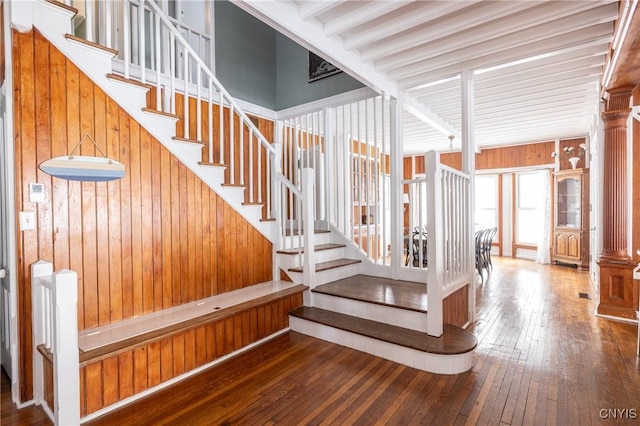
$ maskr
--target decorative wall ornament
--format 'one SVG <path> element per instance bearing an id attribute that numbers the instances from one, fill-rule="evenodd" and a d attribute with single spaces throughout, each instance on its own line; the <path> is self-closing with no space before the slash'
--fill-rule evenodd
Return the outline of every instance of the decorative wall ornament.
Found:
<path id="1" fill-rule="evenodd" d="M 310 83 L 324 78 L 342 72 L 341 70 L 327 61 L 310 51 L 309 50 L 308 59 L 308 82 Z"/>
<path id="2" fill-rule="evenodd" d="M 85 134 L 80 141 L 69 155 L 52 158 L 41 163 L 38 167 L 44 172 L 58 178 L 77 181 L 108 181 L 122 178 L 126 172 L 123 164 L 115 160 L 109 159 L 99 147 L 91 136 Z M 102 157 L 88 156 L 73 156 L 80 146 L 88 137 Z"/>

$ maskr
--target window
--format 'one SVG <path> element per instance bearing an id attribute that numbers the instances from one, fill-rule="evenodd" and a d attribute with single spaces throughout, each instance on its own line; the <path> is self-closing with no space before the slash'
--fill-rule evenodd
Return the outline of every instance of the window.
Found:
<path id="1" fill-rule="evenodd" d="M 543 226 L 541 218 L 541 209 L 543 205 L 543 187 L 546 183 L 544 179 L 544 173 L 538 172 L 528 172 L 516 174 L 516 242 L 522 244 L 529 244 L 536 245 Z"/>
<path id="2" fill-rule="evenodd" d="M 412 192 L 411 200 L 412 204 L 412 210 L 410 220 L 410 228 L 413 229 L 416 227 L 425 227 L 427 224 L 427 188 L 426 181 L 422 181 L 422 182 L 411 184 Z M 413 177 L 416 179 L 423 179 L 427 176 L 424 174 L 417 174 Z"/>
<path id="3" fill-rule="evenodd" d="M 498 175 L 477 175 L 475 178 L 475 221 L 478 229 L 484 229 L 498 226 L 498 197 L 497 192 Z"/>

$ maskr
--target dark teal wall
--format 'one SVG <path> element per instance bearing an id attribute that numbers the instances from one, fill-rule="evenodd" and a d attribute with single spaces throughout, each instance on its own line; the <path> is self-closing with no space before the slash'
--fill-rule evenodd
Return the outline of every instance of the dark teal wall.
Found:
<path id="1" fill-rule="evenodd" d="M 216 1 L 214 10 L 215 18 L 215 71 L 218 78 L 231 95 L 238 98 L 273 110 L 277 110 L 276 97 L 276 31 L 227 1 Z"/>
<path id="2" fill-rule="evenodd" d="M 216 75 L 232 96 L 277 111 L 359 88 L 364 86 L 344 72 L 310 83 L 308 81 L 308 51 L 227 1 L 215 1 L 215 23 Z"/>
<path id="3" fill-rule="evenodd" d="M 278 33 L 276 37 L 277 59 L 277 81 L 276 102 L 278 110 L 306 103 L 323 98 L 361 88 L 363 84 L 343 72 L 309 83 L 308 78 L 308 50 Z"/>

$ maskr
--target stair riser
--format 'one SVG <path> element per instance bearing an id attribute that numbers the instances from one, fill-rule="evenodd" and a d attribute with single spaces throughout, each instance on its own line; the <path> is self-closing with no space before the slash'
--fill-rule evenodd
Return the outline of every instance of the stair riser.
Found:
<path id="1" fill-rule="evenodd" d="M 351 265 L 343 266 L 322 271 L 316 273 L 316 285 L 321 285 L 361 273 L 361 263 Z M 309 285 L 303 282 L 303 273 L 287 271 L 288 274 L 294 282 Z"/>
<path id="2" fill-rule="evenodd" d="M 314 234 L 314 245 L 324 244 L 332 242 L 331 239 L 331 233 L 326 233 L 318 233 Z M 302 244 L 298 241 L 300 241 L 302 241 L 304 237 L 300 237 L 300 240 L 298 236 L 294 235 L 295 236 L 284 236 L 283 240 L 286 247 L 298 247 Z"/>
<path id="3" fill-rule="evenodd" d="M 427 332 L 427 314 L 418 312 L 354 300 L 323 294 L 311 292 L 311 306 L 331 311 L 397 326 L 423 332 Z"/>
<path id="4" fill-rule="evenodd" d="M 458 374 L 469 370 L 473 365 L 473 350 L 467 353 L 454 355 L 442 355 L 428 353 L 371 338 L 309 321 L 290 316 L 290 330 L 347 347 L 421 370 L 438 374 Z"/>

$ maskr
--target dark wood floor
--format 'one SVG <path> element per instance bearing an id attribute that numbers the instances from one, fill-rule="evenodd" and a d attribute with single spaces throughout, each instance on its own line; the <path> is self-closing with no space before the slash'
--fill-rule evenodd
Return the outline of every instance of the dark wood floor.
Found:
<path id="1" fill-rule="evenodd" d="M 474 367 L 467 373 L 451 376 L 430 374 L 295 333 L 287 333 L 260 347 L 89 424 L 101 425 L 302 424 L 492 424 L 547 424 L 570 425 L 637 423 L 637 419 L 602 419 L 601 415 L 617 409 L 629 416 L 640 416 L 640 359 L 635 354 L 637 326 L 595 318 L 594 294 L 586 273 L 559 266 L 547 266 L 504 258 L 494 260 L 495 269 L 488 280 L 478 286 L 478 320 L 472 329 L 479 340 Z M 2 380 L 2 424 L 42 424 L 42 417 L 29 413 L 39 411 L 30 407 L 19 411 L 7 406 L 7 382 Z M 578 298 L 578 292 L 588 293 L 591 299 Z"/>

